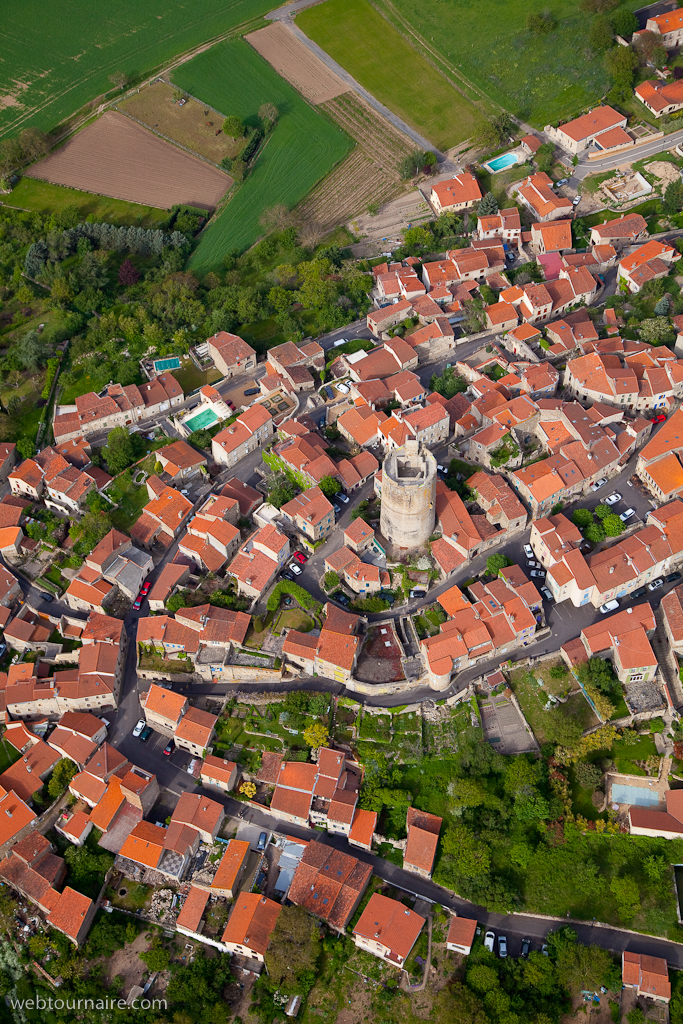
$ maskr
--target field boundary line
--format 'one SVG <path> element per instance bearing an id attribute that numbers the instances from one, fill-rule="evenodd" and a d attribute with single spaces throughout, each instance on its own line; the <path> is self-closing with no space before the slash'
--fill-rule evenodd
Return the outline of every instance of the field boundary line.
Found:
<path id="1" fill-rule="evenodd" d="M 192 156 L 219 170 L 228 177 L 231 176 L 220 165 L 215 163 L 207 158 L 158 131 L 128 112 L 117 107 L 112 108 L 132 120 L 142 127 L 158 137 L 182 150 Z M 231 181 L 235 180 L 231 178 Z"/>

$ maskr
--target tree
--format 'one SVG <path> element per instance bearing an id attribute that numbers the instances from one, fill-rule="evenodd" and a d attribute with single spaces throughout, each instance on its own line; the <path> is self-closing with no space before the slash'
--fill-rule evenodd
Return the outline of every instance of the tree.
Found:
<path id="1" fill-rule="evenodd" d="M 580 682 L 585 686 L 592 686 L 608 696 L 616 692 L 620 692 L 621 685 L 613 670 L 611 662 L 598 657 L 590 657 L 588 661 L 578 666 L 576 670 Z"/>
<path id="2" fill-rule="evenodd" d="M 486 563 L 486 572 L 495 576 L 499 576 L 501 570 L 513 564 L 509 558 L 501 553 L 497 553 L 488 557 Z"/>
<path id="3" fill-rule="evenodd" d="M 90 553 L 103 538 L 113 527 L 110 516 L 103 512 L 87 511 L 79 521 L 72 521 L 70 528 L 70 536 L 77 541 L 81 552 Z"/>
<path id="4" fill-rule="evenodd" d="M 277 106 L 271 102 L 266 102 L 259 107 L 258 115 L 261 120 L 269 122 L 272 124 L 277 121 L 279 114 L 279 110 Z"/>
<path id="5" fill-rule="evenodd" d="M 603 525 L 606 536 L 611 537 L 619 536 L 623 531 L 625 527 L 619 515 L 611 513 L 603 519 Z"/>
<path id="6" fill-rule="evenodd" d="M 322 723 L 318 722 L 313 722 L 303 730 L 303 738 L 305 743 L 312 748 L 318 748 L 326 745 L 328 741 L 329 737 L 328 731 Z"/>
<path id="7" fill-rule="evenodd" d="M 679 213 L 683 207 L 683 181 L 679 180 L 670 182 L 664 193 L 663 208 L 666 213 Z"/>
<path id="8" fill-rule="evenodd" d="M 18 138 L 11 138 L 0 141 L 0 175 L 3 176 L 15 169 L 22 159 L 23 153 L 21 145 Z"/>
<path id="9" fill-rule="evenodd" d="M 558 975 L 561 982 L 574 993 L 587 990 L 598 990 L 611 968 L 611 957 L 608 951 L 595 946 L 587 946 L 577 943 L 575 933 L 570 929 L 562 929 L 560 933 L 551 933 L 548 943 L 551 947 L 551 951 L 556 951 L 556 963 Z M 563 934 L 562 938 L 558 941 L 555 936 Z"/>
<path id="10" fill-rule="evenodd" d="M 644 64 L 650 64 L 659 69 L 665 65 L 667 60 L 667 52 L 662 43 L 660 34 L 650 31 L 644 31 L 636 37 L 633 44 L 636 52 Z"/>
<path id="11" fill-rule="evenodd" d="M 597 544 L 601 542 L 605 539 L 605 531 L 601 523 L 592 522 L 584 531 L 584 535 L 587 540 L 593 544 Z"/>
<path id="12" fill-rule="evenodd" d="M 593 514 L 589 509 L 579 508 L 572 513 L 572 522 L 580 529 L 584 529 L 590 525 L 593 521 Z"/>
<path id="13" fill-rule="evenodd" d="M 478 212 L 479 217 L 488 216 L 497 214 L 499 210 L 498 202 L 492 192 L 487 192 L 479 203 Z"/>
<path id="14" fill-rule="evenodd" d="M 465 392 L 468 387 L 468 382 L 461 376 L 457 375 L 453 368 L 445 368 L 441 376 L 433 374 L 430 381 L 430 389 L 448 399 L 453 398 L 456 394 Z"/>
<path id="15" fill-rule="evenodd" d="M 16 444 L 18 454 L 24 459 L 33 457 L 36 451 L 35 440 L 29 437 L 24 436 L 19 438 Z"/>
<path id="16" fill-rule="evenodd" d="M 671 334 L 671 328 L 668 320 L 658 317 L 642 320 L 638 328 L 641 339 L 646 342 L 654 345 L 658 345 L 667 340 Z"/>
<path id="17" fill-rule="evenodd" d="M 534 159 L 539 170 L 549 174 L 555 161 L 555 148 L 553 142 L 548 142 L 541 145 L 535 154 Z"/>
<path id="18" fill-rule="evenodd" d="M 665 295 L 656 303 L 654 310 L 655 316 L 662 317 L 667 316 L 670 310 L 671 303 L 669 298 Z"/>
<path id="19" fill-rule="evenodd" d="M 417 254 L 427 250 L 434 244 L 434 238 L 429 228 L 424 226 L 414 226 L 406 230 L 404 234 L 404 248 L 414 250 Z"/>
<path id="20" fill-rule="evenodd" d="M 329 476 L 323 476 L 319 482 L 319 486 L 322 493 L 329 499 L 331 499 L 342 490 L 341 485 L 339 481 L 333 477 Z"/>
<path id="21" fill-rule="evenodd" d="M 113 475 L 117 475 L 122 472 L 134 462 L 136 457 L 135 445 L 131 436 L 124 427 L 114 427 L 107 436 L 107 443 L 104 454 L 108 467 Z"/>
<path id="22" fill-rule="evenodd" d="M 592 790 L 599 786 L 603 778 L 603 773 L 597 765 L 591 762 L 579 761 L 574 767 L 574 771 L 577 782 L 585 788 Z"/>
<path id="23" fill-rule="evenodd" d="M 170 956 L 168 951 L 159 945 L 152 945 L 152 947 L 139 954 L 140 958 L 146 963 L 150 971 L 155 972 L 159 972 L 168 969 L 170 961 Z"/>
<path id="24" fill-rule="evenodd" d="M 140 273 L 127 257 L 121 264 L 119 268 L 118 277 L 119 284 L 124 287 L 135 285 L 140 278 Z"/>
<path id="25" fill-rule="evenodd" d="M 613 30 L 609 19 L 604 15 L 598 15 L 593 20 L 590 27 L 589 36 L 589 45 L 594 52 L 602 52 L 608 50 L 613 44 Z"/>
<path id="26" fill-rule="evenodd" d="M 335 571 L 327 571 L 323 578 L 323 584 L 326 590 L 330 591 L 337 588 L 340 584 L 340 577 Z"/>
<path id="27" fill-rule="evenodd" d="M 415 150 L 403 159 L 399 165 L 399 172 L 402 178 L 406 180 L 416 175 L 420 170 L 423 165 L 423 154 L 420 150 Z"/>
<path id="28" fill-rule="evenodd" d="M 293 499 L 295 495 L 295 491 L 293 486 L 287 478 L 278 482 L 269 490 L 268 497 L 268 501 L 277 508 L 281 508 L 286 504 Z"/>
<path id="29" fill-rule="evenodd" d="M 441 1024 L 488 1024 L 489 1019 L 482 1004 L 474 992 L 458 981 L 454 981 L 440 992 L 437 997 L 435 1007 L 437 1012 L 433 1018 Z"/>
<path id="30" fill-rule="evenodd" d="M 49 149 L 50 144 L 48 136 L 41 131 L 35 128 L 28 128 L 21 132 L 19 141 L 24 157 L 28 160 L 35 160 L 45 156 Z"/>
<path id="31" fill-rule="evenodd" d="M 321 951 L 318 924 L 302 906 L 283 906 L 273 930 L 265 957 L 268 973 L 274 985 L 292 990 L 308 976 L 312 981 Z"/>
<path id="32" fill-rule="evenodd" d="M 611 21 L 614 32 L 627 40 L 638 28 L 638 21 L 635 15 L 630 11 L 622 8 L 615 11 L 611 16 Z"/>
<path id="33" fill-rule="evenodd" d="M 241 138 L 244 134 L 244 125 L 241 119 L 236 115 L 229 115 L 223 123 L 222 130 L 224 133 L 233 139 Z"/>
<path id="34" fill-rule="evenodd" d="M 472 135 L 473 140 L 482 147 L 494 148 L 506 144 L 516 129 L 515 123 L 507 113 L 501 113 L 489 118 L 482 118 L 476 125 Z"/>
<path id="35" fill-rule="evenodd" d="M 490 850 L 487 844 L 478 839 L 472 831 L 464 824 L 455 824 L 447 829 L 442 840 L 442 846 L 443 854 L 449 857 L 451 865 L 457 874 L 469 877 L 483 876 L 490 871 Z"/>
<path id="36" fill-rule="evenodd" d="M 239 793 L 245 796 L 249 799 L 253 799 L 256 794 L 256 785 L 252 782 L 245 781 L 240 785 L 239 789 Z"/>
<path id="37" fill-rule="evenodd" d="M 604 58 L 606 68 L 617 88 L 629 90 L 633 87 L 634 78 L 639 65 L 639 59 L 637 53 L 628 47 L 618 46 L 607 51 Z"/>
<path id="38" fill-rule="evenodd" d="M 128 75 L 123 71 L 119 70 L 109 75 L 108 79 L 113 85 L 122 90 L 124 89 L 128 81 Z"/>
<path id="39" fill-rule="evenodd" d="M 45 365 L 51 352 L 51 348 L 47 342 L 37 334 L 36 330 L 31 330 L 21 338 L 16 348 L 17 354 L 23 366 L 31 372 L 35 372 L 39 367 Z"/>
<path id="40" fill-rule="evenodd" d="M 78 772 L 78 767 L 74 762 L 67 758 L 62 758 L 58 762 L 53 771 L 47 786 L 48 794 L 52 800 L 56 800 L 65 790 L 70 782 Z"/>
<path id="41" fill-rule="evenodd" d="M 282 232 L 293 225 L 294 218 L 289 209 L 285 204 L 279 203 L 265 209 L 260 218 L 259 222 L 266 230 Z"/>

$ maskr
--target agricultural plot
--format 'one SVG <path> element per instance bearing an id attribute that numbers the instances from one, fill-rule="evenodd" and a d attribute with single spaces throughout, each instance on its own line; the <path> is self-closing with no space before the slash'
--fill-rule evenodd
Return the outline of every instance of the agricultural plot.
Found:
<path id="1" fill-rule="evenodd" d="M 13 134 L 30 125 L 46 130 L 68 117 L 85 104 L 113 88 L 108 76 L 120 71 L 131 77 L 138 76 L 146 69 L 157 68 L 206 41 L 261 16 L 273 7 L 270 0 L 206 0 L 190 9 L 178 0 L 117 0 L 115 8 L 107 9 L 95 0 L 82 0 L 77 6 L 67 10 L 60 4 L 46 4 L 40 0 L 26 0 L 20 4 L 3 6 L 2 27 L 6 42 L 0 67 L 0 136 Z"/>
<path id="2" fill-rule="evenodd" d="M 22 177 L 9 196 L 2 196 L 2 204 L 20 209 L 42 213 L 56 213 L 68 207 L 74 207 L 78 209 L 81 221 L 90 216 L 97 222 L 105 221 L 117 225 L 129 225 L 147 228 L 164 228 L 168 220 L 167 212 L 154 207 L 131 203 L 108 197 L 99 196 L 28 177 Z"/>
<path id="3" fill-rule="evenodd" d="M 476 107 L 412 47 L 408 41 L 381 16 L 367 0 L 326 0 L 326 2 L 303 11 L 297 16 L 297 25 L 372 94 L 408 124 L 439 148 L 447 149 L 469 138 L 478 116 Z"/>
<path id="4" fill-rule="evenodd" d="M 218 165 L 226 157 L 235 157 L 242 143 L 232 140 L 222 132 L 223 115 L 191 98 L 181 106 L 174 97 L 176 91 L 168 82 L 156 81 L 150 85 L 133 94 L 118 105 L 116 109 L 138 120 L 152 130 Z"/>
<path id="5" fill-rule="evenodd" d="M 603 97 L 610 83 L 602 60 L 596 57 L 589 45 L 590 18 L 580 10 L 579 0 L 548 3 L 544 0 L 481 0 L 474 4 L 461 0 L 445 4 L 437 0 L 427 0 L 417 5 L 410 0 L 385 0 L 379 4 L 388 18 L 407 34 L 417 32 L 425 49 L 440 57 L 445 68 L 462 75 L 504 108 L 538 128 L 558 119 L 572 117 Z M 525 27 L 529 15 L 549 10 L 556 22 L 554 30 L 546 34 L 534 35 Z M 636 0 L 627 0 L 621 7 L 633 10 L 642 5 Z M 325 4 L 305 14 L 324 11 Z M 303 14 L 298 21 L 305 31 Z"/>
<path id="6" fill-rule="evenodd" d="M 325 102 L 347 91 L 349 87 L 314 54 L 281 22 L 277 21 L 245 37 L 258 53 L 285 79 L 289 82 L 311 103 L 318 104 Z"/>
<path id="7" fill-rule="evenodd" d="M 412 141 L 395 128 L 353 92 L 347 92 L 321 105 L 322 109 L 357 142 L 357 147 L 349 157 L 315 188 L 298 208 L 297 212 L 302 222 L 319 224 L 323 231 L 346 221 L 374 204 L 381 206 L 407 189 L 398 172 L 399 161 L 415 148 Z"/>
<path id="8" fill-rule="evenodd" d="M 231 250 L 248 248 L 264 233 L 259 221 L 265 209 L 281 203 L 292 209 L 345 156 L 352 144 L 344 132 L 313 108 L 286 82 L 244 40 L 231 40 L 211 48 L 175 71 L 172 79 L 179 87 L 229 115 L 234 113 L 247 121 L 254 118 L 263 102 L 275 103 L 281 113 L 272 135 L 257 158 L 253 170 L 213 222 L 203 231 L 190 263 L 193 270 L 203 273 L 220 268 L 224 255 Z"/>
<path id="9" fill-rule="evenodd" d="M 123 115 L 110 111 L 79 133 L 53 154 L 28 168 L 27 175 L 61 185 L 166 209 L 175 204 L 184 204 L 213 209 L 232 182 L 228 176 L 164 141 Z"/>

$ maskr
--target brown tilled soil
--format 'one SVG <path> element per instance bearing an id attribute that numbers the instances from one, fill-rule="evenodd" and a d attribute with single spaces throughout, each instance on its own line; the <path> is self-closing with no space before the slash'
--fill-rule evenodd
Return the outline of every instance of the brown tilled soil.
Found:
<path id="1" fill-rule="evenodd" d="M 277 21 L 264 28 L 260 29 L 245 37 L 263 58 L 274 67 L 277 72 L 294 86 L 310 103 L 317 104 L 325 102 L 347 91 L 349 87 L 314 54 L 281 22 Z"/>
<path id="2" fill-rule="evenodd" d="M 243 144 L 243 140 L 233 141 L 221 131 L 225 116 L 190 98 L 181 107 L 174 99 L 175 87 L 164 81 L 155 81 L 150 85 L 142 88 L 119 104 L 117 109 L 135 118 L 155 132 L 217 164 L 226 156 L 235 157 Z"/>
<path id="3" fill-rule="evenodd" d="M 362 648 L 355 675 L 359 680 L 372 683 L 381 683 L 398 681 L 404 678 L 403 668 L 401 662 L 401 649 L 393 630 L 390 625 L 369 627 L 365 642 Z"/>
<path id="4" fill-rule="evenodd" d="M 188 204 L 212 210 L 232 183 L 229 176 L 164 141 L 120 113 L 108 111 L 50 156 L 34 165 L 27 171 L 27 175 L 69 187 L 165 209 L 177 204 Z"/>

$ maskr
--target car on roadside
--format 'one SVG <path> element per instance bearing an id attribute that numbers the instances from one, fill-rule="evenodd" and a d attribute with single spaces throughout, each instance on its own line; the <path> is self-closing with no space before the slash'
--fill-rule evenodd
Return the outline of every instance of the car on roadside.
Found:
<path id="1" fill-rule="evenodd" d="M 577 196 L 572 199 L 572 204 L 573 206 L 577 206 L 581 201 L 581 196 Z"/>
<path id="2" fill-rule="evenodd" d="M 498 936 L 498 949 L 499 957 L 503 959 L 507 957 L 507 940 L 505 936 Z"/>
<path id="3" fill-rule="evenodd" d="M 630 594 L 631 598 L 640 598 L 645 594 L 647 590 L 647 586 L 642 586 L 633 591 L 631 595 Z"/>
<path id="4" fill-rule="evenodd" d="M 544 586 L 540 588 L 540 592 L 543 598 L 547 601 L 552 601 L 554 600 L 553 596 L 551 592 L 547 587 Z"/>
<path id="5" fill-rule="evenodd" d="M 175 748 L 174 742 L 171 738 L 163 750 L 164 755 L 168 756 L 172 753 Z"/>
<path id="6" fill-rule="evenodd" d="M 293 552 L 293 557 L 298 563 L 304 564 L 308 561 L 308 557 L 304 553 L 300 551 Z"/>
<path id="7" fill-rule="evenodd" d="M 333 599 L 344 606 L 348 606 L 351 602 L 351 598 L 345 594 L 341 594 Z"/>
<path id="8" fill-rule="evenodd" d="M 665 577 L 665 582 L 668 583 L 676 581 L 682 579 L 682 574 L 679 572 L 673 572 Z"/>
<path id="9" fill-rule="evenodd" d="M 296 576 L 291 572 L 287 569 L 281 573 L 282 578 L 291 582 L 296 582 Z"/>
<path id="10" fill-rule="evenodd" d="M 541 564 L 537 561 L 532 559 L 528 559 L 526 563 L 527 568 L 538 569 L 542 568 Z"/>
<path id="11" fill-rule="evenodd" d="M 267 834 L 264 830 L 263 832 L 261 832 L 258 840 L 257 849 L 258 852 L 264 852 L 267 842 Z"/>
<path id="12" fill-rule="evenodd" d="M 622 513 L 621 513 L 619 517 L 623 523 L 632 517 L 635 513 L 635 509 L 629 508 Z"/>
<path id="13" fill-rule="evenodd" d="M 595 492 L 607 483 L 607 478 L 601 478 L 593 483 L 591 486 L 591 491 Z"/>
<path id="14" fill-rule="evenodd" d="M 533 549 L 530 544 L 525 544 L 523 549 L 526 557 L 530 559 L 534 559 L 534 553 Z"/>
<path id="15" fill-rule="evenodd" d="M 526 959 L 528 958 L 531 947 L 531 938 L 526 937 L 522 940 L 521 949 L 521 956 Z"/>
<path id="16" fill-rule="evenodd" d="M 342 503 L 347 504 L 349 503 L 349 499 L 348 496 L 341 492 L 339 492 L 336 496 L 337 501 L 341 501 Z"/>
<path id="17" fill-rule="evenodd" d="M 547 958 L 549 955 L 549 949 L 548 945 L 544 943 L 542 946 L 541 951 L 542 955 L 546 956 Z"/>
<path id="18" fill-rule="evenodd" d="M 334 392 L 332 388 L 328 386 L 326 386 L 323 390 L 328 400 L 331 400 L 335 398 Z"/>
<path id="19" fill-rule="evenodd" d="M 138 595 L 136 599 L 133 604 L 133 609 L 138 610 L 141 608 L 143 597 L 142 595 Z"/>
<path id="20" fill-rule="evenodd" d="M 54 595 L 45 592 L 41 592 L 40 597 L 44 602 L 49 603 L 54 601 Z"/>
<path id="21" fill-rule="evenodd" d="M 606 602 L 598 608 L 601 614 L 606 614 L 615 611 L 619 608 L 619 601 L 614 599 L 613 599 Z"/>
<path id="22" fill-rule="evenodd" d="M 658 578 L 648 584 L 648 591 L 654 591 L 660 588 L 664 585 L 664 578 Z"/>
<path id="23" fill-rule="evenodd" d="M 143 584 L 140 593 L 141 595 L 146 596 L 152 588 L 152 583 L 148 581 Z"/>
<path id="24" fill-rule="evenodd" d="M 198 758 L 193 758 L 187 766 L 186 771 L 188 774 L 193 775 L 198 762 Z"/>
<path id="25" fill-rule="evenodd" d="M 150 726 L 146 726 L 140 734 L 139 738 L 142 742 L 146 742 L 152 734 L 153 730 Z"/>
<path id="26" fill-rule="evenodd" d="M 332 502 L 334 511 L 336 517 L 340 516 L 342 514 L 343 510 L 341 506 L 335 502 Z"/>
<path id="27" fill-rule="evenodd" d="M 293 561 L 293 562 L 289 564 L 288 568 L 296 577 L 302 573 L 302 569 L 300 565 L 299 565 L 297 561 Z"/>
<path id="28" fill-rule="evenodd" d="M 146 724 L 144 719 L 140 719 L 136 724 L 132 732 L 133 737 L 139 737 L 144 729 Z"/>
<path id="29" fill-rule="evenodd" d="M 649 420 L 654 424 L 657 424 L 666 421 L 666 414 L 657 414 Z"/>
<path id="30" fill-rule="evenodd" d="M 545 570 L 531 570 L 529 574 L 531 578 L 545 579 L 546 575 Z"/>
<path id="31" fill-rule="evenodd" d="M 343 383 L 340 383 L 335 385 L 337 391 L 342 394 L 348 394 L 350 390 L 349 386 Z"/>
<path id="32" fill-rule="evenodd" d="M 495 938 L 495 933 L 492 931 L 487 931 L 484 938 L 484 946 L 488 951 L 493 952 L 494 948 Z"/>
<path id="33" fill-rule="evenodd" d="M 225 401 L 228 406 L 232 411 L 236 411 L 236 407 L 234 403 L 230 400 L 229 399 Z"/>
<path id="34" fill-rule="evenodd" d="M 257 394 L 259 394 L 260 390 L 259 388 L 249 388 L 244 391 L 244 396 L 251 396 Z"/>
<path id="35" fill-rule="evenodd" d="M 565 178 L 558 180 L 556 183 L 555 182 L 556 186 L 562 186 L 568 184 L 569 180 L 569 178 Z"/>
<path id="36" fill-rule="evenodd" d="M 604 499 L 605 504 L 610 505 L 616 504 L 618 501 L 622 500 L 622 496 L 619 492 L 615 492 Z"/>

